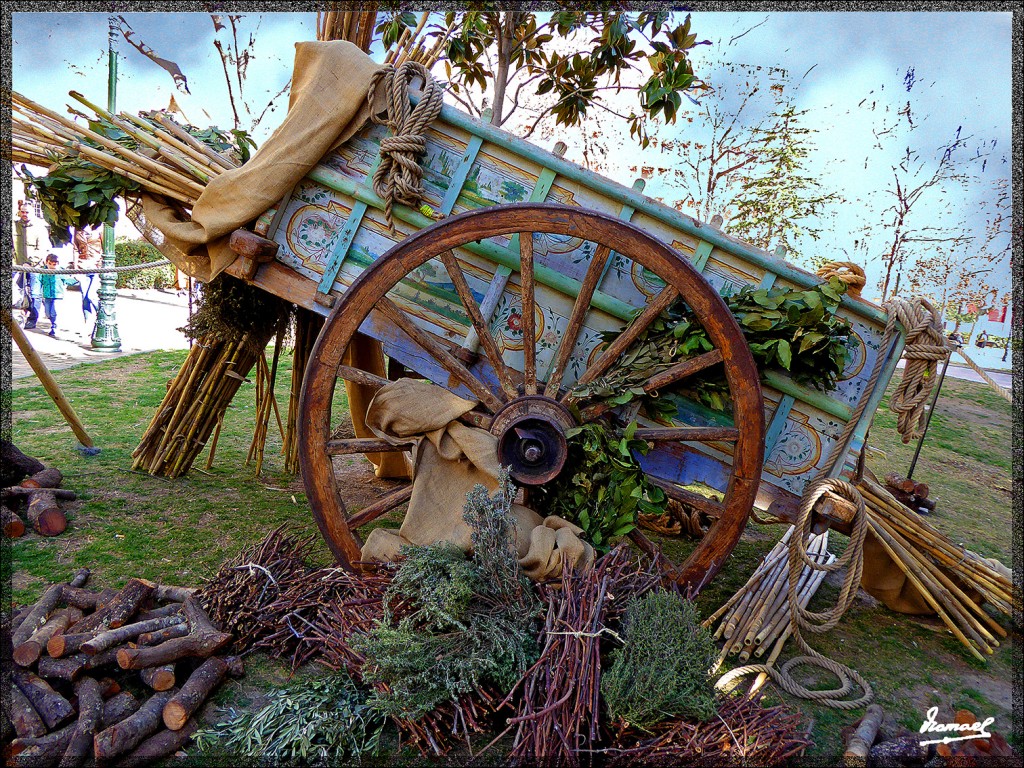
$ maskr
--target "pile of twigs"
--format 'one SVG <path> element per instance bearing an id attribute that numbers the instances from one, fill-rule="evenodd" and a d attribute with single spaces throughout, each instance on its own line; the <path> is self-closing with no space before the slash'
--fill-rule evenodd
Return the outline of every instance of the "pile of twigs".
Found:
<path id="1" fill-rule="evenodd" d="M 789 576 L 788 571 L 788 544 L 795 528 L 790 527 L 781 539 L 765 557 L 752 576 L 719 610 L 704 621 L 704 626 L 709 627 L 721 619 L 715 634 L 716 639 L 725 639 L 721 657 L 739 654 L 739 662 L 746 662 L 752 654 L 760 658 L 774 643 L 779 651 L 790 634 Z M 825 571 L 804 566 L 797 584 L 798 606 L 805 608 L 827 574 Z M 828 535 L 828 531 L 810 538 L 807 547 L 808 556 L 818 563 L 832 564 L 837 558 L 827 551 Z M 777 657 L 777 653 L 773 650 L 772 657 Z"/>
<path id="2" fill-rule="evenodd" d="M 506 703 L 519 691 L 521 703 L 515 716 L 507 722 L 516 729 L 511 755 L 516 761 L 531 764 L 577 766 L 580 754 L 601 739 L 600 675 L 602 639 L 615 636 L 609 626 L 624 611 L 629 598 L 654 588 L 662 581 L 660 571 L 647 567 L 632 558 L 629 548 L 620 546 L 598 560 L 592 568 L 580 572 L 564 571 L 560 580 L 542 585 L 540 589 L 547 611 L 542 637 L 543 647 L 540 658 L 506 697 Z"/>
<path id="3" fill-rule="evenodd" d="M 811 743 L 806 732 L 802 731 L 801 716 L 784 706 L 762 707 L 759 695 L 752 697 L 725 697 L 720 700 L 717 718 L 702 724 L 687 720 L 671 721 L 655 726 L 649 734 L 628 728 L 615 734 L 614 745 L 600 751 L 609 756 L 608 767 L 633 765 L 660 766 L 693 765 L 697 766 L 742 765 L 780 765 L 802 753 Z"/>
<path id="4" fill-rule="evenodd" d="M 91 110 L 103 121 L 123 132 L 137 144 L 137 151 L 102 135 L 36 103 L 16 92 L 12 92 L 12 160 L 45 167 L 62 158 L 80 158 L 133 181 L 152 193 L 171 198 L 191 208 L 211 179 L 239 165 L 235 159 L 210 149 L 164 115 L 150 112 L 146 119 L 123 112 L 116 116 L 73 91 L 68 95 Z"/>
<path id="5" fill-rule="evenodd" d="M 1011 573 L 998 562 L 987 560 L 955 543 L 897 500 L 878 483 L 865 476 L 857 485 L 864 498 L 871 531 L 889 555 L 960 642 L 981 662 L 999 646 L 997 636 L 1006 638 L 1008 632 L 968 594 L 974 590 L 990 605 L 1004 615 L 1011 615 L 1014 597 Z"/>

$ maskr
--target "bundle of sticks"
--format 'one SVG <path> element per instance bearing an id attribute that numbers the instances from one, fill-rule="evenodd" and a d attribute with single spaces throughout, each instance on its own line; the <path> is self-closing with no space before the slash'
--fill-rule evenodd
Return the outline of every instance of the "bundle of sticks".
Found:
<path id="1" fill-rule="evenodd" d="M 770 660 L 776 659 L 790 634 L 790 620 L 788 560 L 788 543 L 795 529 L 791 526 L 761 562 L 750 579 L 716 612 L 703 622 L 706 628 L 721 620 L 714 637 L 725 640 L 721 657 L 738 654 L 740 662 L 745 662 L 753 655 L 761 658 L 771 647 Z M 826 571 L 804 566 L 797 584 L 798 606 L 805 608 L 826 576 Z M 828 530 L 821 534 L 811 536 L 807 545 L 808 556 L 815 562 L 831 565 L 837 558 L 827 551 Z"/>
<path id="2" fill-rule="evenodd" d="M 101 134 L 35 102 L 16 92 L 12 92 L 12 128 L 11 157 L 13 161 L 48 167 L 57 159 L 74 158 L 84 160 L 135 182 L 149 192 L 170 198 L 191 208 L 212 178 L 240 165 L 233 157 L 215 151 L 198 140 L 164 114 L 152 112 L 141 118 L 124 112 L 115 116 L 73 90 L 69 95 L 76 101 L 92 110 L 97 118 L 124 132 L 139 148 L 133 149 Z"/>
<path id="3" fill-rule="evenodd" d="M 1010 571 L 998 561 L 986 559 L 955 543 L 901 503 L 871 476 L 864 476 L 857 486 L 865 500 L 871 532 L 956 638 L 981 662 L 1000 645 L 997 637 L 1007 637 L 1007 632 L 971 595 L 972 590 L 999 613 L 1010 616 L 1015 598 Z"/>
<path id="4" fill-rule="evenodd" d="M 183 746 L 199 726 L 194 714 L 227 675 L 240 676 L 243 668 L 238 658 L 218 656 L 232 636 L 217 629 L 195 601 L 189 588 L 158 584 L 142 579 L 130 579 L 122 589 L 95 591 L 84 588 L 90 572 L 82 568 L 70 582 L 51 585 L 34 605 L 26 606 L 5 622 L 3 637 L 5 667 L 11 665 L 11 707 L 5 719 L 4 752 L 8 766 L 54 765 L 77 766 L 94 757 L 97 764 L 143 765 L 163 759 Z M 143 702 L 127 689 L 139 687 L 129 677 L 137 676 L 152 694 Z"/>
<path id="5" fill-rule="evenodd" d="M 454 28 L 454 22 L 445 30 L 437 36 L 433 43 L 427 43 L 427 35 L 423 35 L 429 12 L 422 12 L 416 27 L 404 29 L 394 47 L 387 52 L 384 63 L 398 67 L 408 61 L 416 62 L 422 64 L 429 69 L 436 63 L 442 54 L 449 37 Z"/>

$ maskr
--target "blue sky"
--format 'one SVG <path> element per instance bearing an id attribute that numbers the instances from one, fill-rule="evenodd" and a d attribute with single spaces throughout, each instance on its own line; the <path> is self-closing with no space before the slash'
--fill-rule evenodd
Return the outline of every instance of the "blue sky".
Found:
<path id="1" fill-rule="evenodd" d="M 986 12 L 836 13 L 808 11 L 788 13 L 694 13 L 692 25 L 699 38 L 715 43 L 696 50 L 694 60 L 697 73 L 715 76 L 708 64 L 726 47 L 731 61 L 782 67 L 802 77 L 796 106 L 809 109 L 808 125 L 819 130 L 812 168 L 846 193 L 851 202 L 838 211 L 828 233 L 829 246 L 840 259 L 858 228 L 877 219 L 879 192 L 889 180 L 895 156 L 869 151 L 882 113 L 867 113 L 857 106 L 866 96 L 895 106 L 911 98 L 920 126 L 914 139 L 923 156 L 934 152 L 957 131 L 989 141 L 993 154 L 985 175 L 1008 174 L 1011 139 L 1011 14 Z M 212 43 L 215 30 L 208 14 L 176 13 L 124 14 L 135 31 L 159 55 L 177 62 L 190 81 L 191 98 L 176 92 L 170 77 L 119 38 L 121 52 L 118 109 L 129 111 L 166 107 L 172 92 L 194 124 L 231 124 L 219 57 Z M 75 89 L 101 104 L 106 98 L 107 15 L 101 13 L 13 14 L 13 88 L 55 110 L 68 103 L 67 90 Z M 266 14 L 247 16 L 242 29 L 257 36 L 256 55 L 249 70 L 249 101 L 260 109 L 289 79 L 295 41 L 314 39 L 315 14 Z M 958 193 L 958 208 L 974 211 L 984 190 L 977 187 Z M 265 119 L 257 135 L 262 138 L 282 119 L 283 100 L 279 109 Z M 879 265 L 869 262 L 869 296 Z M 913 89 L 905 91 L 906 75 L 913 70 Z M 1007 266 L 1005 288 L 1011 283 Z"/>

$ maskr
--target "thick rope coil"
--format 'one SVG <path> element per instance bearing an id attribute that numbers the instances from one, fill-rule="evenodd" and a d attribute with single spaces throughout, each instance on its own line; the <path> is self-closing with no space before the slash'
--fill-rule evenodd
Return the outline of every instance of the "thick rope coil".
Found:
<path id="1" fill-rule="evenodd" d="M 157 261 L 134 265 L 124 265 L 119 267 L 105 268 L 82 268 L 58 270 L 44 268 L 30 267 L 22 265 L 13 265 L 12 270 L 16 272 L 39 274 L 62 274 L 66 275 L 116 273 L 138 271 L 165 266 L 171 264 L 170 260 L 164 259 Z"/>
<path id="2" fill-rule="evenodd" d="M 854 262 L 833 261 L 825 264 L 816 271 L 816 275 L 826 280 L 835 277 L 847 285 L 847 293 L 855 298 L 860 298 L 862 289 L 866 284 L 866 278 L 864 270 Z"/>
<path id="3" fill-rule="evenodd" d="M 926 416 L 926 404 L 936 379 L 937 363 L 949 356 L 951 349 L 943 334 L 943 324 L 937 309 L 924 298 L 919 297 L 911 301 L 894 298 L 885 303 L 888 315 L 885 337 L 886 342 L 891 337 L 897 320 L 907 328 L 907 339 L 903 355 L 906 361 L 903 377 L 889 401 L 890 410 L 897 414 L 897 429 L 906 444 L 922 435 Z"/>
<path id="4" fill-rule="evenodd" d="M 372 78 L 368 94 L 369 102 L 373 107 L 378 87 L 383 87 L 387 106 L 385 116 L 381 118 L 371 110 L 371 118 L 375 124 L 387 125 L 392 135 L 382 139 L 380 150 L 381 159 L 372 181 L 374 191 L 385 203 L 385 219 L 391 231 L 395 231 L 392 214 L 394 204 L 398 203 L 417 208 L 424 194 L 419 158 L 425 151 L 427 129 L 440 113 L 443 99 L 443 92 L 426 67 L 415 61 L 407 61 L 397 68 L 389 65 L 377 71 Z M 408 93 L 410 80 L 417 77 L 423 80 L 422 99 L 411 109 Z"/>

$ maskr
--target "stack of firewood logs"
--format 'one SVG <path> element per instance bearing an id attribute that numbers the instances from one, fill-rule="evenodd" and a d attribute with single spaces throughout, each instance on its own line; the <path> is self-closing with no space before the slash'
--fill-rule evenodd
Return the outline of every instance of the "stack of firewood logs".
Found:
<path id="1" fill-rule="evenodd" d="M 83 588 L 90 572 L 84 568 L 68 583 L 51 585 L 36 604 L 16 611 L 3 631 L 4 668 L 10 668 L 11 707 L 4 721 L 4 757 L 8 766 L 46 765 L 77 766 L 94 756 L 96 764 L 144 765 L 171 755 L 185 744 L 199 726 L 194 714 L 226 675 L 240 676 L 243 668 L 237 658 L 216 655 L 233 639 L 231 634 L 218 631 L 192 597 L 193 589 L 156 584 L 143 579 L 131 578 L 121 590 L 94 591 Z M 140 699 L 130 688 L 149 692 Z"/>
<path id="2" fill-rule="evenodd" d="M 936 508 L 936 500 L 928 498 L 930 488 L 927 483 L 915 481 L 901 476 L 896 473 L 892 472 L 885 475 L 885 489 L 903 505 L 920 514 L 932 514 Z"/>
<path id="3" fill-rule="evenodd" d="M 58 501 L 75 500 L 76 494 L 72 491 L 59 488 L 64 478 L 57 468 L 47 467 L 36 459 L 25 455 L 9 442 L 3 442 L 0 452 L 5 467 L 1 480 L 4 486 L 0 492 L 0 523 L 5 537 L 14 538 L 22 536 L 27 530 L 27 522 L 40 536 L 55 536 L 63 533 L 67 526 L 67 518 Z"/>

